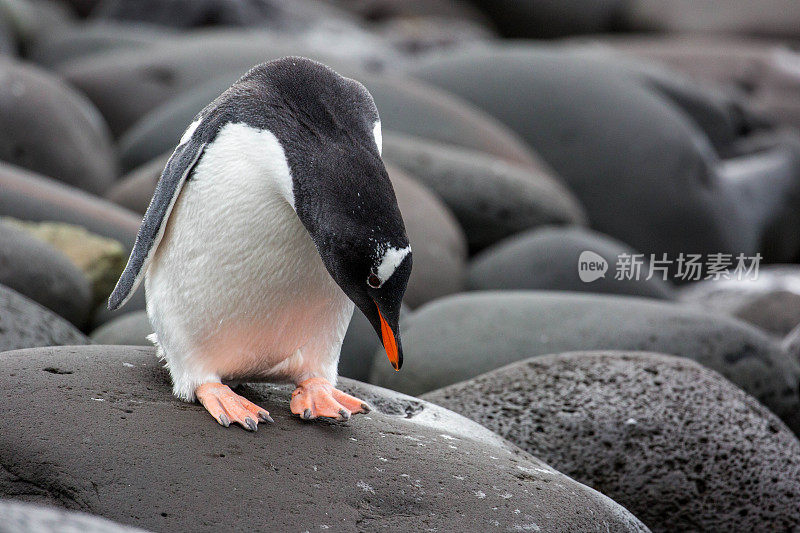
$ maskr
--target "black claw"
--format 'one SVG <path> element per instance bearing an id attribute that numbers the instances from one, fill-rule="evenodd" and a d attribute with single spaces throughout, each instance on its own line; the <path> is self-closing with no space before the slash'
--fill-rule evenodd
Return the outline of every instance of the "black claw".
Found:
<path id="1" fill-rule="evenodd" d="M 364 403 L 362 403 L 361 406 L 362 411 L 365 413 L 367 413 L 371 412 L 371 408 L 368 404 Z"/>
<path id="2" fill-rule="evenodd" d="M 252 418 L 248 417 L 245 418 L 245 423 L 249 429 L 249 430 L 254 431 L 258 430 L 257 429 L 257 424 Z"/>
<path id="3" fill-rule="evenodd" d="M 230 423 L 230 422 L 226 415 L 224 413 L 219 415 L 219 423 L 225 427 L 229 427 Z"/>
<path id="4" fill-rule="evenodd" d="M 344 409 L 340 409 L 339 411 L 339 415 L 342 420 L 348 420 L 350 417 L 350 413 Z"/>
<path id="5" fill-rule="evenodd" d="M 303 418 L 307 420 L 311 418 L 311 412 L 308 408 L 304 410 L 303 414 Z"/>
<path id="6" fill-rule="evenodd" d="M 265 411 L 261 411 L 258 415 L 260 420 L 264 421 L 265 422 L 274 423 L 274 422 L 273 418 L 269 415 L 269 413 Z"/>

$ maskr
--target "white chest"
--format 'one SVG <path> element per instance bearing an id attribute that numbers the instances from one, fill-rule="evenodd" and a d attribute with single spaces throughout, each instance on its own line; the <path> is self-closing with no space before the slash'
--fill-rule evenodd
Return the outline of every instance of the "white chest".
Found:
<path id="1" fill-rule="evenodd" d="M 272 135 L 235 124 L 227 126 L 207 149 L 191 180 L 187 182 L 173 209 L 163 239 L 148 270 L 146 282 L 148 311 L 167 357 L 193 358 L 227 377 L 267 375 L 299 350 L 308 358 L 336 358 L 354 306 L 330 277 L 311 239 L 290 205 L 291 184 L 282 151 Z"/>

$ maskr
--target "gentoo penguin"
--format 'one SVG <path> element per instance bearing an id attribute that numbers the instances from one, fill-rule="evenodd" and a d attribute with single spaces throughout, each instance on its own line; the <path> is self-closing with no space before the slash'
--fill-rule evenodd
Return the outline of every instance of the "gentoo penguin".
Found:
<path id="1" fill-rule="evenodd" d="M 379 336 L 394 368 L 399 370 L 403 359 L 397 319 L 412 265 L 412 254 L 396 198 L 381 157 L 380 116 L 365 86 L 307 58 L 289 57 L 255 66 L 200 113 L 184 133 L 163 172 L 143 220 L 130 259 L 109 300 L 110 310 L 124 305 L 144 276 L 148 316 L 155 331 L 153 339 L 172 376 L 174 396 L 186 401 L 199 400 L 222 426 L 234 422 L 255 431 L 258 421 L 272 421 L 267 411 L 233 392 L 223 381 L 290 381 L 297 384 L 290 401 L 291 412 L 305 419 L 324 418 L 347 419 L 353 414 L 370 410 L 366 403 L 334 388 L 341 345 L 355 305 L 367 316 Z"/>

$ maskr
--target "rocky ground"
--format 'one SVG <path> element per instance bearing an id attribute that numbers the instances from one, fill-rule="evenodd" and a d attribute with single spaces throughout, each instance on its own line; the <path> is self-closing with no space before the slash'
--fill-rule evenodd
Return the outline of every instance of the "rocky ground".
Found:
<path id="1" fill-rule="evenodd" d="M 74 531 L 800 531 L 800 52 L 800 7 L 793 0 L 525 0 L 0 0 L 0 532 Z M 246 384 L 239 392 L 270 410 L 275 422 L 252 433 L 216 425 L 200 405 L 178 402 L 146 336 L 152 332 L 141 288 L 120 311 L 105 309 L 167 158 L 194 115 L 254 64 L 289 55 L 306 55 L 363 82 L 382 114 L 383 156 L 414 251 L 414 267 L 400 318 L 406 365 L 394 373 L 369 322 L 357 310 L 346 336 L 340 364 L 341 385 L 376 408 L 345 423 L 306 423 L 290 415 L 288 385 Z"/>

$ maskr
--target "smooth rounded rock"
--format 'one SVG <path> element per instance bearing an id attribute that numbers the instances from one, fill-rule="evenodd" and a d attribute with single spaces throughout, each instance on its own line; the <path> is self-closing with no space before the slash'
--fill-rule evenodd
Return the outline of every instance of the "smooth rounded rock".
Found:
<path id="1" fill-rule="evenodd" d="M 387 167 L 413 252 L 413 267 L 403 302 L 413 308 L 436 298 L 461 291 L 465 287 L 467 246 L 465 237 L 462 230 L 446 206 L 431 192 L 412 178 L 392 167 Z"/>
<path id="2" fill-rule="evenodd" d="M 661 299 L 674 299 L 674 291 L 670 282 L 665 280 L 665 273 L 654 268 L 651 275 L 648 262 L 644 261 L 638 278 L 628 279 L 624 273 L 616 271 L 616 265 L 626 257 L 634 257 L 638 253 L 625 244 L 593 231 L 581 228 L 542 228 L 513 236 L 483 251 L 472 259 L 469 270 L 468 287 L 473 290 L 541 290 L 587 292 L 637 296 Z M 598 264 L 590 268 L 590 263 Z"/>
<path id="3" fill-rule="evenodd" d="M 645 253 L 667 254 L 674 260 L 681 252 L 751 254 L 769 249 L 769 257 L 776 261 L 792 260 L 800 248 L 795 231 L 800 191 L 800 141 L 796 135 L 777 135 L 741 149 L 748 123 L 746 113 L 718 91 L 705 89 L 674 74 L 606 55 L 558 47 L 518 45 L 474 48 L 434 56 L 409 69 L 415 76 L 451 91 L 488 111 L 520 134 L 564 180 L 585 207 L 592 227 Z"/>
<path id="4" fill-rule="evenodd" d="M 116 178 L 117 166 L 114 150 L 106 127 L 101 116 L 89 101 L 55 77 L 32 66 L 0 59 L 0 160 L 32 170 L 95 194 L 103 192 Z"/>
<path id="5" fill-rule="evenodd" d="M 680 290 L 679 299 L 683 302 L 697 306 L 713 312 L 734 316 L 778 336 L 785 336 L 800 323 L 800 269 L 796 266 L 766 266 L 759 269 L 755 278 L 709 280 L 691 284 Z"/>
<path id="6" fill-rule="evenodd" d="M 144 530 L 120 525 L 104 519 L 83 513 L 75 512 L 48 506 L 38 505 L 3 498 L 0 502 L 0 516 L 4 517 L 0 525 L 0 533 L 66 533 L 70 532 L 93 533 L 144 533 Z"/>
<path id="7" fill-rule="evenodd" d="M 90 341 L 68 321 L 15 291 L 0 284 L 0 352 L 4 351 L 45 346 L 64 345 L 77 345 L 88 344 Z"/>
<path id="8" fill-rule="evenodd" d="M 336 65 L 341 74 L 355 78 L 364 83 L 373 96 L 381 116 L 382 129 L 387 134 L 394 131 L 426 138 L 490 154 L 510 162 L 541 169 L 546 167 L 517 136 L 495 119 L 462 100 L 435 88 L 413 80 L 392 76 L 371 75 L 351 69 L 345 70 Z M 185 129 L 199 111 L 226 89 L 242 74 L 238 69 L 210 81 L 187 87 L 184 92 L 160 105 L 140 118 L 119 139 L 120 158 L 123 168 L 128 170 L 139 166 L 165 152 L 172 150 Z"/>
<path id="9" fill-rule="evenodd" d="M 339 36 L 277 35 L 264 32 L 218 31 L 214 32 L 199 32 L 189 37 L 145 49 L 114 51 L 59 65 L 58 70 L 70 83 L 85 93 L 105 117 L 113 134 L 118 136 L 149 112 L 170 99 L 181 95 L 187 90 L 224 74 L 235 73 L 231 83 L 256 64 L 288 55 L 303 55 L 337 67 L 350 64 L 353 68 L 380 69 L 384 62 L 393 60 L 390 53 L 381 49 L 379 43 L 355 41 L 346 35 Z M 196 112 L 211 100 L 207 100 Z"/>
<path id="10" fill-rule="evenodd" d="M 375 409 L 367 415 L 359 415 L 346 424 L 308 423 L 289 415 L 290 386 L 246 385 L 240 392 L 269 411 L 276 424 L 262 426 L 256 434 L 218 425 L 200 405 L 179 402 L 171 394 L 168 376 L 153 348 L 90 346 L 15 351 L 1 354 L 0 372 L 13 386 L 0 389 L 5 415 L 0 418 L 0 453 L 4 464 L 14 464 L 14 478 L 0 477 L 0 495 L 18 489 L 18 479 L 34 479 L 51 490 L 30 499 L 49 501 L 76 507 L 119 523 L 162 531 L 207 531 L 252 529 L 253 524 L 270 531 L 346 531 L 473 530 L 477 524 L 503 529 L 582 530 L 647 531 L 639 521 L 608 498 L 570 479 L 476 424 L 433 404 L 343 378 L 339 386 L 369 402 Z M 55 366 L 60 373 L 42 371 Z"/>
<path id="11" fill-rule="evenodd" d="M 180 34 L 161 27 L 157 28 L 146 24 L 131 24 L 104 22 L 93 22 L 63 27 L 60 31 L 45 35 L 32 45 L 26 56 L 30 60 L 51 69 L 70 61 L 82 60 L 92 55 L 116 51 L 146 48 L 163 41 L 180 37 Z"/>
<path id="12" fill-rule="evenodd" d="M 92 295 L 88 279 L 64 254 L 46 243 L 6 223 L 0 222 L 0 283 L 39 303 L 67 320 L 79 328 L 85 324 L 91 309 Z"/>
<path id="13" fill-rule="evenodd" d="M 127 313 L 110 320 L 92 332 L 90 336 L 91 340 L 96 344 L 113 345 L 126 345 L 149 346 L 153 343 L 146 338 L 153 333 L 153 328 L 145 310 L 140 310 Z"/>
<path id="14" fill-rule="evenodd" d="M 517 166 L 481 153 L 420 138 L 387 133 L 383 138 L 383 158 L 412 175 L 438 195 L 452 211 L 466 234 L 470 250 L 474 252 L 516 233 L 542 225 L 581 224 L 586 220 L 582 207 L 567 189 L 557 181 L 547 169 Z"/>
<path id="15" fill-rule="evenodd" d="M 132 249 L 141 220 L 141 216 L 80 190 L 12 165 L 0 163 L 0 215 L 28 221 L 55 221 L 82 226 L 91 232 L 118 240 L 125 248 L 127 253 Z"/>
<path id="16" fill-rule="evenodd" d="M 794 431 L 800 434 L 800 396 L 798 392 L 800 365 L 775 341 L 753 326 L 729 317 L 713 315 L 689 306 L 633 297 L 533 291 L 473 292 L 444 298 L 419 309 L 410 316 L 403 331 L 404 365 L 400 373 L 377 364 L 373 366 L 370 382 L 407 393 L 416 395 L 468 379 L 501 366 L 537 355 L 582 350 L 643 350 L 688 357 L 718 372 L 766 405 Z M 375 357 L 378 362 L 382 354 L 377 352 Z"/>
<path id="17" fill-rule="evenodd" d="M 622 503 L 654 531 L 792 531 L 800 528 L 800 442 L 778 418 L 724 378 L 688 359 L 643 352 L 582 352 L 535 357 L 425 395 L 425 399 L 466 415 L 557 468 Z"/>

